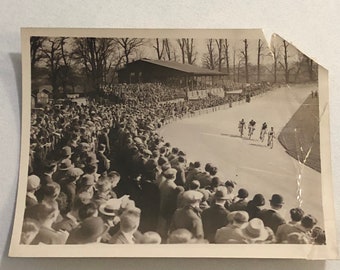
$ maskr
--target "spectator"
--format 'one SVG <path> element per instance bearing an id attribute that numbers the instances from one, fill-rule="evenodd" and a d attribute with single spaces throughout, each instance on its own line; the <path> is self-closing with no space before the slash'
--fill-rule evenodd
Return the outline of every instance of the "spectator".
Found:
<path id="1" fill-rule="evenodd" d="M 40 186 L 40 179 L 38 176 L 34 175 L 29 175 L 27 180 L 27 184 L 26 203 L 26 207 L 28 207 L 38 204 L 38 200 L 36 196 L 35 197 L 35 192 L 39 190 Z"/>
<path id="2" fill-rule="evenodd" d="M 171 232 L 177 229 L 183 228 L 188 230 L 192 233 L 194 237 L 199 239 L 204 237 L 203 226 L 200 213 L 199 205 L 202 198 L 203 194 L 197 191 L 186 191 L 183 195 L 183 199 L 185 206 L 182 208 L 176 210 L 173 216 L 171 225 L 170 226 L 170 230 Z"/>
<path id="3" fill-rule="evenodd" d="M 238 194 L 236 198 L 234 198 L 234 200 L 231 204 L 228 209 L 232 212 L 233 211 L 246 211 L 247 209 L 248 199 L 249 194 L 247 190 L 243 188 L 241 188 L 240 190 L 239 188 Z"/>
<path id="4" fill-rule="evenodd" d="M 263 221 L 265 226 L 271 228 L 274 233 L 276 233 L 279 226 L 286 223 L 285 219 L 283 218 L 279 212 L 279 211 L 282 207 L 284 203 L 283 197 L 281 195 L 277 194 L 273 194 L 271 200 L 270 198 L 270 203 L 271 209 L 264 209 L 259 212 L 258 217 Z"/>
<path id="5" fill-rule="evenodd" d="M 249 201 L 247 205 L 246 210 L 248 212 L 249 216 L 249 220 L 250 220 L 257 217 L 260 211 L 261 211 L 261 207 L 265 205 L 265 199 L 263 195 L 261 194 L 256 194 L 253 199 L 254 200 Z"/>
<path id="6" fill-rule="evenodd" d="M 227 199 L 227 189 L 224 187 L 219 187 L 214 195 L 214 203 L 211 207 L 207 209 L 202 212 L 202 220 L 205 238 L 211 243 L 215 243 L 215 237 L 216 231 L 222 227 L 226 226 L 228 223 L 228 214 L 230 213 L 224 206 Z"/>
<path id="7" fill-rule="evenodd" d="M 279 226 L 276 233 L 276 239 L 278 243 L 283 243 L 288 241 L 288 235 L 291 233 L 295 232 L 296 230 L 294 227 L 298 224 L 299 224 L 304 215 L 304 211 L 300 208 L 294 208 L 290 210 L 290 213 L 291 221 L 289 221 L 286 225 L 286 223 Z"/>

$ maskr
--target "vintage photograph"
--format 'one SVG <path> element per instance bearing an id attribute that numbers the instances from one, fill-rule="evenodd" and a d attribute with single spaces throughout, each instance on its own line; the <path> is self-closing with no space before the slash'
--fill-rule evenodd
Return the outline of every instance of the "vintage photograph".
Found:
<path id="1" fill-rule="evenodd" d="M 270 245 L 273 250 L 288 245 L 316 247 L 327 246 L 327 232 L 322 190 L 323 186 L 320 134 L 320 111 L 319 96 L 326 95 L 319 87 L 319 64 L 277 34 L 267 41 L 261 30 L 229 30 L 190 35 L 190 31 L 146 31 L 110 34 L 65 34 L 61 31 L 44 35 L 25 29 L 23 48 L 27 61 L 23 60 L 23 78 L 30 83 L 23 85 L 23 136 L 22 153 L 17 208 L 12 245 L 28 248 L 57 246 L 97 248 L 119 249 L 122 244 L 136 245 L 150 244 L 157 245 L 160 250 L 175 244 L 204 245 L 203 249 L 233 247 Z M 59 256 L 51 253 L 42 256 Z"/>

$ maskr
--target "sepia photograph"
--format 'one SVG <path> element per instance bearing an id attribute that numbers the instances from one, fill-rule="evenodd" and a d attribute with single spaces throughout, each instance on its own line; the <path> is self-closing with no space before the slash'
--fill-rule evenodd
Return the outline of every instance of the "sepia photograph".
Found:
<path id="1" fill-rule="evenodd" d="M 261 29 L 199 30 L 164 30 L 22 29 L 23 73 L 22 145 L 17 201 L 10 256 L 47 257 L 83 257 L 86 251 L 94 257 L 142 256 L 137 250 L 150 251 L 146 256 L 170 257 L 209 256 L 225 257 L 320 258 L 335 257 L 327 252 L 334 247 L 332 218 L 334 213 L 325 207 L 333 198 L 325 198 L 325 191 L 331 181 L 328 122 L 328 97 L 327 72 L 312 59 L 278 34 L 274 34 L 267 41 Z M 199 253 L 189 252 L 200 249 Z"/>

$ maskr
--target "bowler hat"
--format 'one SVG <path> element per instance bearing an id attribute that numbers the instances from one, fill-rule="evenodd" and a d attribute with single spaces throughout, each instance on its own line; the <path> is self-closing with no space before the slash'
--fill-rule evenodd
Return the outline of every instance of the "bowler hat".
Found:
<path id="1" fill-rule="evenodd" d="M 70 170 L 68 169 L 75 167 L 72 164 L 71 160 L 69 159 L 64 159 L 60 162 L 59 166 L 59 170 Z"/>
<path id="2" fill-rule="evenodd" d="M 247 198 L 249 194 L 247 190 L 242 188 L 240 189 L 239 189 L 237 197 L 242 198 L 242 199 Z"/>
<path id="3" fill-rule="evenodd" d="M 61 151 L 61 156 L 63 157 L 67 157 L 72 155 L 72 151 L 71 148 L 72 147 L 66 146 L 62 148 Z"/>
<path id="4" fill-rule="evenodd" d="M 265 199 L 263 195 L 261 194 L 256 194 L 253 199 L 253 203 L 257 206 L 263 206 L 265 203 Z"/>
<path id="5" fill-rule="evenodd" d="M 282 196 L 278 194 L 273 194 L 271 200 L 270 198 L 270 203 L 273 205 L 277 206 L 285 204 L 284 203 L 284 201 Z"/>
<path id="6" fill-rule="evenodd" d="M 223 200 L 227 200 L 228 198 L 228 191 L 226 187 L 221 186 L 219 187 L 218 187 L 216 191 L 214 196 L 215 196 L 216 199 Z"/>

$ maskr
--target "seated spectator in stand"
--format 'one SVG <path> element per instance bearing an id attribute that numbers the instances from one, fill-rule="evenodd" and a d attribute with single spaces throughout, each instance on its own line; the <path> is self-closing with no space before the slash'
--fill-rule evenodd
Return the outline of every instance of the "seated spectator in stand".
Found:
<path id="1" fill-rule="evenodd" d="M 190 190 L 183 193 L 183 199 L 184 207 L 176 210 L 172 218 L 172 221 L 170 227 L 170 232 L 171 232 L 177 229 L 183 228 L 188 230 L 192 233 L 195 238 L 200 239 L 204 237 L 203 226 L 199 207 L 203 194 L 197 191 Z"/>
<path id="2" fill-rule="evenodd" d="M 294 208 L 290 210 L 290 214 L 291 220 L 287 224 L 283 224 L 278 227 L 276 234 L 276 239 L 278 243 L 283 243 L 287 242 L 289 234 L 296 231 L 296 230 L 294 227 L 298 224 L 299 224 L 304 215 L 304 211 L 300 208 Z"/>
<path id="3" fill-rule="evenodd" d="M 283 208 L 282 207 L 284 203 L 283 197 L 281 195 L 277 194 L 273 194 L 271 199 L 269 200 L 270 202 L 271 209 L 264 209 L 259 212 L 258 216 L 263 222 L 266 227 L 270 227 L 276 235 L 277 230 L 279 226 L 286 223 L 285 219 L 282 216 L 279 211 Z"/>
<path id="4" fill-rule="evenodd" d="M 218 244 L 245 243 L 246 243 L 246 239 L 242 232 L 242 228 L 246 224 L 247 224 L 249 217 L 248 213 L 244 211 L 234 211 L 236 212 L 231 212 L 228 216 L 228 224 L 224 227 L 221 228 L 216 231 L 215 239 L 215 243 Z"/>
<path id="5" fill-rule="evenodd" d="M 59 184 L 55 182 L 48 184 L 44 187 L 43 194 L 43 198 L 41 202 L 41 203 L 49 206 L 54 207 L 59 210 L 59 206 L 57 200 L 58 196 L 59 197 L 61 190 L 61 188 Z"/>
<path id="6" fill-rule="evenodd" d="M 224 206 L 227 199 L 227 189 L 224 187 L 218 187 L 214 195 L 214 202 L 212 206 L 202 212 L 202 220 L 204 232 L 205 239 L 206 239 L 211 243 L 215 243 L 215 237 L 216 231 L 222 227 L 226 226 L 228 223 L 228 214 L 230 213 Z"/>
<path id="7" fill-rule="evenodd" d="M 66 243 L 67 244 L 91 244 L 100 242 L 102 236 L 107 230 L 107 226 L 104 224 L 103 220 L 99 217 L 95 217 L 91 216 L 93 217 L 86 218 L 78 227 L 71 231 Z"/>
<path id="8" fill-rule="evenodd" d="M 94 195 L 93 200 L 98 204 L 96 205 L 100 205 L 105 202 L 111 199 L 111 191 L 112 191 L 111 187 L 111 183 L 107 180 L 99 180 L 96 185 L 96 191 Z"/>
<path id="9" fill-rule="evenodd" d="M 247 226 L 242 229 L 242 233 L 245 239 L 246 243 L 251 244 L 260 244 L 271 243 L 275 242 L 275 238 L 273 233 L 271 229 L 269 227 L 265 227 L 262 220 L 261 220 L 257 218 L 254 218 L 248 222 Z"/>
<path id="10" fill-rule="evenodd" d="M 248 199 L 247 199 L 249 194 L 247 190 L 243 188 L 242 188 L 240 189 L 239 189 L 237 197 L 234 200 L 229 207 L 229 209 L 231 212 L 234 211 L 246 211 L 247 209 Z"/>
<path id="11" fill-rule="evenodd" d="M 254 200 L 249 201 L 247 205 L 246 210 L 248 212 L 249 216 L 249 220 L 250 220 L 257 217 L 259 212 L 261 211 L 261 207 L 265 205 L 265 199 L 263 195 L 261 194 L 256 194 L 253 199 Z"/>
<path id="12" fill-rule="evenodd" d="M 30 175 L 27 180 L 27 184 L 26 203 L 26 207 L 29 207 L 38 204 L 38 200 L 35 194 L 35 192 L 39 190 L 40 188 L 40 179 L 38 176 L 34 175 Z"/>
<path id="13" fill-rule="evenodd" d="M 176 165 L 172 166 L 173 168 L 177 170 L 176 178 L 175 182 L 178 186 L 182 186 L 184 187 L 186 182 L 185 173 L 186 162 L 184 158 L 185 157 L 179 156 L 177 160 L 178 161 Z"/>
<path id="14" fill-rule="evenodd" d="M 90 203 L 83 205 L 79 208 L 78 215 L 80 222 L 82 222 L 86 219 L 90 217 L 97 217 L 98 215 L 98 207 L 96 203 L 90 202 Z"/>
<path id="15" fill-rule="evenodd" d="M 40 226 L 39 232 L 36 236 L 31 243 L 36 245 L 40 243 L 47 244 L 65 244 L 66 241 L 69 234 L 65 231 L 57 231 L 52 228 L 52 225 L 56 220 L 59 214 L 58 209 L 50 205 L 40 203 L 33 206 L 29 208 L 26 208 L 25 214 L 25 218 L 31 218 L 36 220 L 39 222 Z"/>
<path id="16" fill-rule="evenodd" d="M 33 219 L 27 218 L 25 218 L 23 223 L 20 241 L 20 244 L 28 245 L 31 244 L 31 243 L 38 233 L 40 228 L 40 226 L 39 222 Z"/>
<path id="17" fill-rule="evenodd" d="M 133 244 L 137 243 L 139 238 L 141 238 L 141 234 L 138 230 L 139 225 L 140 221 L 140 216 L 141 212 L 139 208 L 128 208 L 121 214 L 120 219 L 120 228 L 118 232 L 112 236 L 113 237 L 109 240 L 109 244 Z"/>

